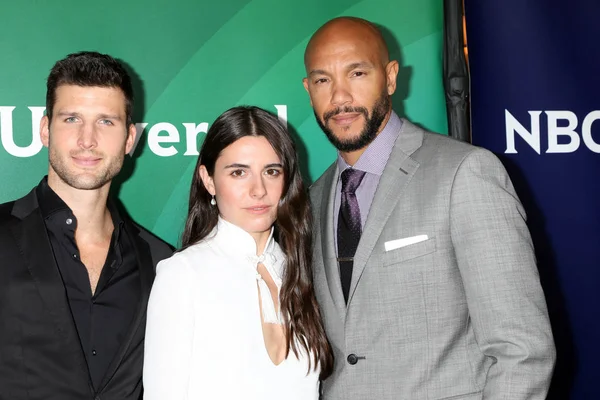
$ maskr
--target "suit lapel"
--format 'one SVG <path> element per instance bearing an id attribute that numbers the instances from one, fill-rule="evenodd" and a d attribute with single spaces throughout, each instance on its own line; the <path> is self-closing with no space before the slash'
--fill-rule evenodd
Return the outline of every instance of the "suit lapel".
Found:
<path id="1" fill-rule="evenodd" d="M 98 389 L 99 394 L 104 389 L 116 372 L 128 351 L 132 342 L 135 337 L 142 322 L 145 318 L 147 306 L 151 288 L 154 278 L 154 272 L 150 249 L 148 245 L 139 235 L 139 231 L 128 219 L 124 219 L 125 226 L 125 230 L 135 250 L 139 271 L 141 289 L 140 294 L 140 299 L 133 319 L 128 329 L 127 333 L 109 367 Z"/>
<path id="2" fill-rule="evenodd" d="M 13 226 L 12 231 L 21 254 L 34 281 L 42 299 L 46 306 L 46 310 L 55 322 L 56 330 L 68 349 L 65 353 L 74 357 L 78 367 L 73 372 L 75 381 L 91 382 L 88 368 L 69 305 L 65 287 L 54 257 L 52 249 L 38 204 L 35 189 L 25 197 L 16 201 L 13 210 L 13 215 L 21 219 L 21 223 Z"/>
<path id="3" fill-rule="evenodd" d="M 348 304 L 350 303 L 359 281 L 366 266 L 367 261 L 373 251 L 375 246 L 388 219 L 420 164 L 409 156 L 422 145 L 423 135 L 423 130 L 403 119 L 402 127 L 391 154 L 385 167 L 376 190 L 357 250 L 355 255 Z"/>
<path id="4" fill-rule="evenodd" d="M 330 293 L 337 310 L 342 317 L 345 313 L 346 306 L 342 290 L 339 271 L 339 266 L 337 261 L 334 237 L 335 230 L 333 224 L 333 211 L 338 172 L 337 162 L 326 172 L 328 174 L 323 184 L 323 190 L 320 208 L 321 243 L 323 255 L 323 261 Z"/>

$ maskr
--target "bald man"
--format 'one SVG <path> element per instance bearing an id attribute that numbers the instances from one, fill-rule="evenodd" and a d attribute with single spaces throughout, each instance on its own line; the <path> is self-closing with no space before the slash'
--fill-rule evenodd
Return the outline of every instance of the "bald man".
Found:
<path id="1" fill-rule="evenodd" d="M 316 294 L 322 308 L 326 329 L 337 359 L 334 374 L 322 384 L 325 400 L 360 399 L 545 399 L 556 357 L 543 291 L 540 285 L 533 247 L 525 220 L 525 212 L 500 161 L 488 151 L 419 128 L 392 112 L 391 97 L 395 90 L 399 63 L 389 60 L 387 47 L 378 29 L 367 21 L 355 18 L 337 18 L 325 24 L 312 36 L 304 54 L 307 77 L 303 81 L 320 127 L 338 151 L 338 157 L 310 189 L 315 221 L 314 273 Z"/>

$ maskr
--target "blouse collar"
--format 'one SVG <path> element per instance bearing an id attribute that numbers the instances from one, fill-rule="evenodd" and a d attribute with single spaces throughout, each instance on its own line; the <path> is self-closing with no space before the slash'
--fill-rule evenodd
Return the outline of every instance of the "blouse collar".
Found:
<path id="1" fill-rule="evenodd" d="M 264 249 L 261 255 L 257 255 L 256 247 L 256 242 L 252 236 L 241 228 L 227 221 L 219 216 L 218 223 L 210 237 L 218 247 L 222 249 L 225 254 L 229 254 L 239 260 L 245 265 L 253 269 L 257 281 L 261 298 L 263 317 L 264 321 L 270 323 L 281 323 L 281 315 L 275 309 L 269 289 L 257 270 L 258 263 L 262 264 L 266 268 L 278 289 L 278 294 L 282 284 L 283 271 L 285 264 L 285 255 L 274 238 L 274 227 L 272 227 Z"/>

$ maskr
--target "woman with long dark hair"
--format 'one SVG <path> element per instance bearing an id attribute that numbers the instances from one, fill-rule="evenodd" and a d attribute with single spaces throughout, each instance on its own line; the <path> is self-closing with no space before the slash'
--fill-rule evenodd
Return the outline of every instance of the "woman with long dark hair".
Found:
<path id="1" fill-rule="evenodd" d="M 188 215 L 182 240 L 182 250 L 159 264 L 149 303 L 145 347 L 144 374 L 145 399 L 169 400 L 188 399 L 305 400 L 318 398 L 319 379 L 325 379 L 332 371 L 333 355 L 324 330 L 312 283 L 311 217 L 307 195 L 300 175 L 295 147 L 286 129 L 275 116 L 257 107 L 235 107 L 222 114 L 211 126 L 203 143 L 192 181 Z"/>

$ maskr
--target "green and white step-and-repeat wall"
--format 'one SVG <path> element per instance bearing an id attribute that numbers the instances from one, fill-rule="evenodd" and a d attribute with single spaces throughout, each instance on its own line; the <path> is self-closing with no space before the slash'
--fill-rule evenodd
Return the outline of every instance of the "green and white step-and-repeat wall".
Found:
<path id="1" fill-rule="evenodd" d="M 132 157 L 128 160 L 113 190 L 133 219 L 173 245 L 177 245 L 187 209 L 189 187 L 199 147 L 211 122 L 226 109 L 241 104 L 257 105 L 270 110 L 286 120 L 296 139 L 306 181 L 313 182 L 335 158 L 336 153 L 316 124 L 302 81 L 304 76 L 303 53 L 308 40 L 316 29 L 331 18 L 347 15 L 370 19 L 382 28 L 392 56 L 401 63 L 397 92 L 393 98 L 394 110 L 428 129 L 443 133 L 447 131 L 442 75 L 443 5 L 442 0 L 300 0 L 225 0 L 220 2 L 199 0 L 106 0 L 99 2 L 32 0 L 20 0 L 1 4 L 0 13 L 0 202 L 12 200 L 27 193 L 47 171 L 47 151 L 39 141 L 39 121 L 44 111 L 46 78 L 52 65 L 67 54 L 83 50 L 93 50 L 110 54 L 126 64 L 134 78 L 137 99 L 134 117 L 141 135 Z"/>

